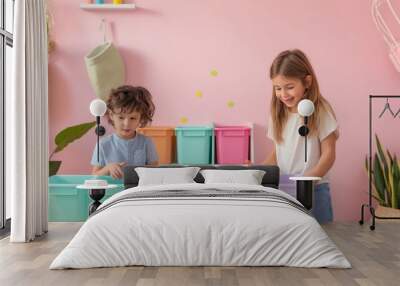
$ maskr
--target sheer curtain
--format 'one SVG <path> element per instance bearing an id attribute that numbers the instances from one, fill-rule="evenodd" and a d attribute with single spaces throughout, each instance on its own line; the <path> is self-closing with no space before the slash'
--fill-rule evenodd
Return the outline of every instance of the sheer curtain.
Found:
<path id="1" fill-rule="evenodd" d="M 5 99 L 7 107 L 6 114 L 6 187 L 11 189 L 11 242 L 26 242 L 30 241 L 46 232 L 48 228 L 47 210 L 48 190 L 48 79 L 47 52 L 47 40 L 45 6 L 45 0 L 20 0 L 15 2 L 14 35 L 14 56 L 13 91 L 10 97 Z"/>

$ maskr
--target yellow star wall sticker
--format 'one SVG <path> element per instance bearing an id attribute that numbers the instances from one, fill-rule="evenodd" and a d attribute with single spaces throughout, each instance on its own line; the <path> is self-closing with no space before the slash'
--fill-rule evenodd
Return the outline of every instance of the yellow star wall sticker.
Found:
<path id="1" fill-rule="evenodd" d="M 189 120 L 188 119 L 188 118 L 184 116 L 182 117 L 181 117 L 179 121 L 180 121 L 180 124 L 187 124 Z"/>
<path id="2" fill-rule="evenodd" d="M 227 105 L 228 108 L 233 108 L 235 106 L 235 102 L 232 100 L 228 100 Z"/>
<path id="3" fill-rule="evenodd" d="M 218 72 L 216 69 L 212 69 L 210 72 L 210 76 L 215 77 L 217 77 L 219 73 Z"/>
<path id="4" fill-rule="evenodd" d="M 198 90 L 195 92 L 195 96 L 198 98 L 202 98 L 203 96 L 203 95 L 202 91 Z"/>

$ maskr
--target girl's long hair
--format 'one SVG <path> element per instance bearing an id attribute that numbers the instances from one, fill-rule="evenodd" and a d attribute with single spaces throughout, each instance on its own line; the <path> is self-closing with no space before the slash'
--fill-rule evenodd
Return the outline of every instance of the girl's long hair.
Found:
<path id="1" fill-rule="evenodd" d="M 316 135 L 318 129 L 320 114 L 324 111 L 330 112 L 335 117 L 332 107 L 325 98 L 321 95 L 317 78 L 311 65 L 305 54 L 298 49 L 282 51 L 274 60 L 270 68 L 270 79 L 272 79 L 279 75 L 289 78 L 296 78 L 302 81 L 303 85 L 306 86 L 306 78 L 309 74 L 312 77 L 311 84 L 306 90 L 303 98 L 311 100 L 314 103 L 315 111 L 308 119 L 308 126 L 310 130 L 310 135 Z M 272 87 L 271 112 L 272 123 L 274 127 L 274 138 L 279 143 L 283 142 L 282 133 L 288 118 L 288 109 L 284 103 L 283 104 L 276 95 L 276 90 Z"/>

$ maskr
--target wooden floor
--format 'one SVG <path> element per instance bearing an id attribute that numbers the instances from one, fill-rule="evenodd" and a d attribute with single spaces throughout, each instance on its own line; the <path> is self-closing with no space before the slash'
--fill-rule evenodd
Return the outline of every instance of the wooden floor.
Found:
<path id="1" fill-rule="evenodd" d="M 172 286 L 187 285 L 292 285 L 380 285 L 385 286 L 400 285 L 400 224 L 396 222 L 378 222 L 375 232 L 369 230 L 368 225 L 360 226 L 356 223 L 339 223 L 323 226 L 332 239 L 344 253 L 352 264 L 353 268 L 348 270 L 328 269 L 312 269 L 281 267 L 131 267 L 76 270 L 48 270 L 49 264 L 73 236 L 80 227 L 81 223 L 50 223 L 48 234 L 32 243 L 22 244 L 10 244 L 7 237 L 0 241 L 0 286 L 35 285 L 50 285 L 54 286 L 63 285 L 73 286 L 78 285 L 135 285 L 139 286 L 162 285 Z"/>

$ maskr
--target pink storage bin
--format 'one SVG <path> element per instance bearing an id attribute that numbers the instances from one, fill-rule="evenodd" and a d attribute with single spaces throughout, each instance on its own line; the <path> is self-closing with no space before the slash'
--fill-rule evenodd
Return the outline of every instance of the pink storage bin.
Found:
<path id="1" fill-rule="evenodd" d="M 215 128 L 216 146 L 216 160 L 217 164 L 244 164 L 249 158 L 249 151 L 250 131 L 250 127 L 236 126 L 219 126 Z"/>

